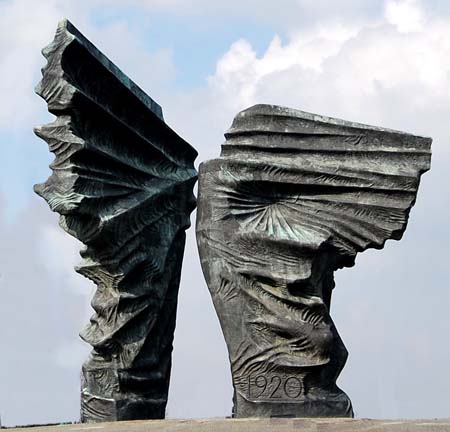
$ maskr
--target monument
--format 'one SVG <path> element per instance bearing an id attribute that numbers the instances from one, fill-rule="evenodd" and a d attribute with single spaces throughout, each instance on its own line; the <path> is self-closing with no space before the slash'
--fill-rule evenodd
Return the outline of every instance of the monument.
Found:
<path id="1" fill-rule="evenodd" d="M 257 105 L 238 114 L 228 132 L 219 158 L 201 164 L 199 175 L 197 238 L 203 271 L 217 312 L 228 348 L 234 389 L 233 417 L 352 417 L 353 413 L 350 399 L 335 383 L 346 361 L 347 353 L 330 316 L 331 293 L 334 287 L 334 273 L 337 269 L 354 266 L 356 254 L 369 248 L 382 249 L 387 239 L 400 239 L 405 231 L 410 210 L 416 199 L 421 174 L 429 169 L 431 139 L 270 105 Z"/>
<path id="2" fill-rule="evenodd" d="M 200 165 L 197 237 L 202 267 L 214 303 L 229 351 L 234 390 L 233 417 L 353 417 L 351 399 L 335 384 L 348 355 L 329 313 L 336 269 L 354 266 L 356 255 L 370 248 L 382 249 L 387 239 L 401 239 L 417 195 L 421 175 L 430 168 L 431 139 L 271 105 L 257 105 L 238 114 L 226 134 L 220 157 Z M 197 176 L 193 163 L 198 153 L 163 121 L 162 108 L 129 79 L 67 20 L 60 22 L 54 41 L 42 51 L 48 62 L 42 71 L 43 77 L 36 90 L 48 104 L 48 110 L 57 117 L 53 123 L 34 129 L 55 155 L 50 179 L 34 188 L 60 216 L 60 227 L 84 243 L 82 265 L 76 270 L 98 285 L 92 303 L 95 313 L 81 337 L 94 348 L 82 368 L 81 415 L 82 422 L 164 418 L 168 392 L 179 283 L 187 228 L 195 205 L 193 189 Z"/>
<path id="3" fill-rule="evenodd" d="M 47 102 L 49 111 L 57 117 L 54 122 L 35 129 L 36 134 L 47 142 L 55 157 L 50 178 L 43 184 L 35 186 L 35 191 L 46 200 L 52 210 L 59 213 L 61 227 L 86 245 L 81 254 L 85 262 L 76 270 L 98 286 L 92 302 L 95 314 L 80 336 L 94 348 L 82 369 L 81 416 L 82 422 L 164 418 L 171 367 L 171 354 L 181 268 L 185 242 L 185 231 L 190 225 L 190 214 L 195 207 L 193 187 L 197 179 L 193 163 L 198 153 L 164 122 L 161 107 L 148 96 L 101 53 L 69 21 L 62 21 L 58 27 L 55 40 L 42 51 L 48 62 L 36 91 Z"/>

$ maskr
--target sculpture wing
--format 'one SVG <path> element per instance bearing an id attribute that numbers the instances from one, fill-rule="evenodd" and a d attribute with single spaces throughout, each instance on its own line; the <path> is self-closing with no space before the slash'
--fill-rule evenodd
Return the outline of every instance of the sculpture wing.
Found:
<path id="1" fill-rule="evenodd" d="M 415 201 L 421 174 L 429 169 L 431 139 L 325 117 L 277 106 L 257 105 L 238 114 L 226 136 L 220 157 L 201 164 L 199 176 L 199 206 L 197 214 L 197 238 L 202 266 L 228 347 L 234 387 L 234 416 L 239 417 L 296 417 L 353 416 L 351 402 L 345 393 L 337 387 L 336 382 L 348 354 L 329 314 L 335 269 L 353 265 L 356 254 L 368 248 L 381 248 L 387 239 L 399 239 L 405 230 L 410 210 Z"/>
<path id="2" fill-rule="evenodd" d="M 197 152 L 164 122 L 161 108 L 103 55 L 66 20 L 59 24 L 55 40 L 42 51 L 48 62 L 42 71 L 43 77 L 35 91 L 47 101 L 49 111 L 57 117 L 54 122 L 35 129 L 36 134 L 45 140 L 56 157 L 51 166 L 53 173 L 45 183 L 35 186 L 35 191 L 47 201 L 51 209 L 60 214 L 60 226 L 86 245 L 82 253 L 85 262 L 76 270 L 99 285 L 92 304 L 96 312 L 82 336 L 99 354 L 119 356 L 119 368 L 152 367 L 160 371 L 160 379 L 168 381 L 177 295 L 186 230 L 190 225 L 190 214 L 196 205 L 192 190 L 196 180 L 196 171 L 193 164 Z M 141 377 L 126 376 L 129 383 L 135 379 L 138 387 Z"/>
<path id="3" fill-rule="evenodd" d="M 409 212 L 415 201 L 421 174 L 429 169 L 431 139 L 399 132 L 311 114 L 297 110 L 266 105 L 258 105 L 238 114 L 226 136 L 227 140 L 222 147 L 222 157 L 216 163 L 226 159 L 226 168 L 231 174 L 235 172 L 238 179 L 237 188 L 228 199 L 230 210 L 245 223 L 254 224 L 255 228 L 296 243 L 308 243 L 308 238 L 314 239 L 321 238 L 337 247 L 348 260 L 346 264 L 350 266 L 356 253 L 371 248 L 382 248 L 387 239 L 400 239 L 406 228 Z M 243 205 L 248 194 L 253 195 L 252 202 L 257 201 L 258 208 L 253 204 L 251 209 Z"/>

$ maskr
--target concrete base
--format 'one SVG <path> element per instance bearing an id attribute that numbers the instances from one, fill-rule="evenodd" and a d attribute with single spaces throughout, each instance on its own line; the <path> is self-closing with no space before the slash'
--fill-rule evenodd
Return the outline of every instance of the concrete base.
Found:
<path id="1" fill-rule="evenodd" d="M 9 431 L 26 432 L 89 432 L 93 431 L 98 432 L 218 432 L 283 432 L 289 431 L 314 432 L 421 432 L 450 432 L 450 420 L 378 420 L 356 419 L 329 419 L 217 419 L 195 420 L 162 420 L 104 423 L 78 424 L 51 426 L 38 426 L 27 428 L 8 429 Z"/>

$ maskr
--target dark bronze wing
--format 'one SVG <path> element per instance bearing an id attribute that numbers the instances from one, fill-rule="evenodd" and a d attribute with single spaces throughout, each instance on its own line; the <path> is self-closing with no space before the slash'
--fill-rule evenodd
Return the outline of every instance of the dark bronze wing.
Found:
<path id="1" fill-rule="evenodd" d="M 48 62 L 42 71 L 43 76 L 35 91 L 47 102 L 49 111 L 56 116 L 55 121 L 35 129 L 36 134 L 47 142 L 56 159 L 50 166 L 53 172 L 45 183 L 35 186 L 35 191 L 47 201 L 51 209 L 60 214 L 60 224 L 63 229 L 84 243 L 83 262 L 77 271 L 92 280 L 98 286 L 92 304 L 96 313 L 80 336 L 94 347 L 91 357 L 83 366 L 82 421 L 163 417 L 167 396 L 178 289 L 185 239 L 185 231 L 190 225 L 190 214 L 195 207 L 193 189 L 196 179 L 196 171 L 193 164 L 197 152 L 164 122 L 161 107 L 148 96 L 101 53 L 67 20 L 59 24 L 54 41 L 42 51 Z"/>

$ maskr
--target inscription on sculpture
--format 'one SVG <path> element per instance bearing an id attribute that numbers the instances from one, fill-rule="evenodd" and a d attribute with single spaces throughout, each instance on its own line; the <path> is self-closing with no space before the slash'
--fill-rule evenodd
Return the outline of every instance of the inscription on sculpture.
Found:
<path id="1" fill-rule="evenodd" d="M 346 361 L 347 352 L 330 315 L 331 294 L 334 287 L 334 270 L 353 266 L 357 253 L 370 248 L 382 249 L 387 239 L 400 239 L 405 230 L 410 210 L 415 201 L 421 174 L 429 169 L 431 139 L 274 106 L 258 105 L 238 114 L 227 133 L 220 158 L 201 164 L 199 178 L 199 205 L 197 217 L 197 238 L 203 271 L 218 315 L 228 348 L 235 393 L 233 415 L 239 417 L 291 416 L 296 417 L 353 416 L 350 399 L 335 383 Z"/>
<path id="2" fill-rule="evenodd" d="M 282 376 L 274 374 L 269 374 L 265 375 L 248 376 L 248 388 L 247 399 L 258 401 L 256 400 L 271 402 L 271 401 L 278 402 L 283 400 L 291 402 L 299 398 L 302 394 L 302 382 L 295 376 Z"/>

